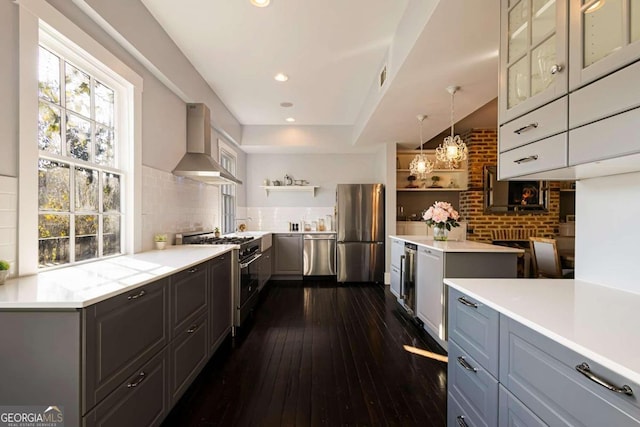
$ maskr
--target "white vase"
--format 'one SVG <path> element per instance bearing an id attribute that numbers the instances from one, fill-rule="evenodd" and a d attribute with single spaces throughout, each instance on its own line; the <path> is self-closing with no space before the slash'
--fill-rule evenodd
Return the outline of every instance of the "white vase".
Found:
<path id="1" fill-rule="evenodd" d="M 166 242 L 162 241 L 164 242 L 155 242 L 155 248 L 158 250 L 164 250 L 166 246 Z"/>
<path id="2" fill-rule="evenodd" d="M 3 285 L 5 282 L 9 273 L 9 270 L 0 270 L 0 285 Z"/>

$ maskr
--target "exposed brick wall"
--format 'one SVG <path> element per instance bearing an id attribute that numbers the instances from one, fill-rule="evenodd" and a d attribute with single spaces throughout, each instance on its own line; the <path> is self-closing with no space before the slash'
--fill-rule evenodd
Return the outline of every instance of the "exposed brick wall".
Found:
<path id="1" fill-rule="evenodd" d="M 502 229 L 509 230 L 536 229 L 535 235 L 549 237 L 557 234 L 559 218 L 560 182 L 550 182 L 549 211 L 543 214 L 516 214 L 499 213 L 485 214 L 484 208 L 483 169 L 485 165 L 497 165 L 497 129 L 472 129 L 461 136 L 467 145 L 469 151 L 468 162 L 468 190 L 460 193 L 460 214 L 462 218 L 468 221 L 468 229 L 473 231 L 466 236 L 470 240 L 488 242 L 492 240 L 491 230 Z"/>

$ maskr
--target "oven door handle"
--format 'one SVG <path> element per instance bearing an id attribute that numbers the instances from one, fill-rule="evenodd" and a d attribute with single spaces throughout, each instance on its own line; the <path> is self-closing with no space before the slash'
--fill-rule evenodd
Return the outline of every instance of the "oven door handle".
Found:
<path id="1" fill-rule="evenodd" d="M 257 254 L 248 261 L 243 263 L 240 263 L 240 268 L 242 269 L 247 267 L 252 263 L 258 259 L 262 256 L 262 253 L 258 253 L 260 254 Z"/>

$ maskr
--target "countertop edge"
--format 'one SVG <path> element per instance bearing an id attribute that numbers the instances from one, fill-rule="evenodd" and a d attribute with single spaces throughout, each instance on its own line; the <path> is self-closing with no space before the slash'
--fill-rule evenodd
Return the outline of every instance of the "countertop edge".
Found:
<path id="1" fill-rule="evenodd" d="M 453 240 L 442 242 L 438 242 L 429 237 L 406 235 L 389 235 L 388 238 L 393 239 L 400 240 L 420 246 L 430 248 L 442 252 L 466 252 L 470 253 L 474 252 L 497 253 L 505 253 L 518 254 L 525 253 L 523 249 L 514 248 L 510 247 L 490 244 L 468 240 L 461 241 Z M 459 247 L 446 247 L 449 243 L 461 246 Z M 470 246 L 465 248 L 466 245 Z"/>
<path id="2" fill-rule="evenodd" d="M 0 310 L 17 310 L 40 309 L 59 310 L 82 309 L 110 298 L 136 289 L 158 280 L 163 279 L 178 272 L 210 260 L 237 249 L 239 245 L 220 245 L 215 247 L 216 253 L 200 256 L 196 256 L 189 262 L 175 266 L 164 265 L 165 270 L 161 273 L 146 278 L 121 288 L 111 290 L 99 295 L 93 296 L 86 299 L 75 299 L 64 301 L 14 301 L 0 300 Z M 172 246 L 170 250 L 155 250 L 95 261 L 97 263 L 105 261 L 123 259 L 142 260 L 147 257 L 157 255 L 164 255 L 173 250 L 178 250 L 182 247 L 187 248 L 191 247 L 204 248 L 204 246 L 190 245 Z M 19 288 L 21 280 L 28 280 L 41 275 L 47 275 L 46 271 L 35 275 L 9 279 L 2 287 L 8 289 L 13 286 Z M 123 284 L 116 279 L 110 282 L 106 281 L 100 285 L 110 283 Z M 51 271 L 60 272 L 63 268 Z M 63 267 L 72 268 L 75 266 Z"/>
<path id="3" fill-rule="evenodd" d="M 636 372 L 601 354 L 543 326 L 520 314 L 500 305 L 478 293 L 468 289 L 463 285 L 456 282 L 457 278 L 444 278 L 444 284 L 466 294 L 502 314 L 526 326 L 548 338 L 562 345 L 587 357 L 636 383 L 640 384 L 640 371 Z M 554 279 L 569 283 L 575 283 L 575 279 Z M 537 280 L 535 279 L 519 279 L 522 280 Z M 596 284 L 590 285 L 602 286 Z"/>

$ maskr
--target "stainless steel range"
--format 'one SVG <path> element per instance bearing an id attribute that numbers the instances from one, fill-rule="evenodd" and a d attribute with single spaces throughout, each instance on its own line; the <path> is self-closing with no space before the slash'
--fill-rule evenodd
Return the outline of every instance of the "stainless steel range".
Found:
<path id="1" fill-rule="evenodd" d="M 176 235 L 176 244 L 219 245 L 236 245 L 234 260 L 233 288 L 234 328 L 240 326 L 252 312 L 258 299 L 259 272 L 257 260 L 262 256 L 260 249 L 260 240 L 250 236 L 235 236 L 215 237 L 213 232 L 209 231 L 181 233 Z"/>

